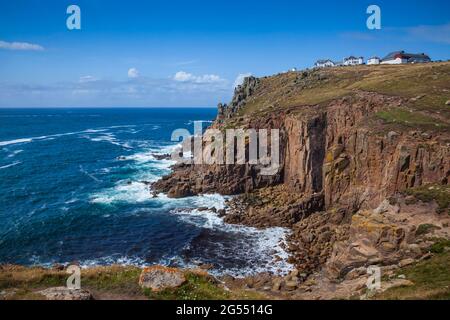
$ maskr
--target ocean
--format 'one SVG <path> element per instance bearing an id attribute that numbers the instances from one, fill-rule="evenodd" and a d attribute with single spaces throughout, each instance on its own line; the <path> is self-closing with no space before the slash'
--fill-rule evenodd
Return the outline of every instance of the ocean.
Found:
<path id="1" fill-rule="evenodd" d="M 226 199 L 218 194 L 204 195 L 181 199 L 169 199 L 164 193 L 153 199 L 149 184 L 170 172 L 171 160 L 157 160 L 153 155 L 170 153 L 178 143 L 170 140 L 173 129 L 183 128 L 193 132 L 193 121 L 204 120 L 206 127 L 216 114 L 216 108 L 90 109 L 0 109 L 0 263 L 47 266 L 77 262 L 83 266 L 118 264 L 144 266 L 156 264 L 183 267 L 192 267 L 199 264 L 213 264 L 212 273 L 245 276 L 265 271 L 280 273 L 288 271 L 291 267 L 286 261 L 287 255 L 280 245 L 285 239 L 288 231 L 279 227 L 262 230 L 241 226 L 227 225 L 212 211 L 196 210 L 202 207 L 222 209 Z M 275 255 L 280 256 L 283 260 L 275 259 Z"/>

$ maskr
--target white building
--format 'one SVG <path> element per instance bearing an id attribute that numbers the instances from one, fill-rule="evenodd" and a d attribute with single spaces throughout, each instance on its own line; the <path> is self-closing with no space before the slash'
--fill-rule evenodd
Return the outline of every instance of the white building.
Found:
<path id="1" fill-rule="evenodd" d="M 362 57 L 357 57 L 351 56 L 347 58 L 344 58 L 343 61 L 343 65 L 345 66 L 349 66 L 360 65 L 364 64 L 364 58 Z"/>
<path id="2" fill-rule="evenodd" d="M 398 52 L 393 52 L 388 55 L 384 58 L 382 59 L 381 64 L 397 64 L 418 63 L 424 63 L 431 62 L 431 60 L 429 56 L 423 53 L 419 54 L 415 54 L 405 53 L 405 51 L 396 51 Z"/>
<path id="3" fill-rule="evenodd" d="M 337 65 L 332 61 L 328 59 L 324 60 L 319 60 L 315 63 L 315 67 L 320 68 L 322 68 L 333 67 Z"/>
<path id="4" fill-rule="evenodd" d="M 381 63 L 381 59 L 378 57 L 373 57 L 369 59 L 368 58 L 367 65 L 379 65 Z"/>

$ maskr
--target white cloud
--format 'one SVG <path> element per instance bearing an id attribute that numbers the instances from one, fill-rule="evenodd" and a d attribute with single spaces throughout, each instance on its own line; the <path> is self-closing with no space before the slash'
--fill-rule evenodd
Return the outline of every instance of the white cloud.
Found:
<path id="1" fill-rule="evenodd" d="M 183 82 L 191 81 L 195 78 L 194 77 L 192 74 L 184 72 L 185 71 L 181 71 L 176 73 L 173 79 L 176 81 Z"/>
<path id="2" fill-rule="evenodd" d="M 135 68 L 130 68 L 128 71 L 128 77 L 134 79 L 134 78 L 138 78 L 140 75 L 139 71 Z"/>
<path id="3" fill-rule="evenodd" d="M 42 51 L 45 49 L 41 45 L 28 43 L 24 42 L 12 42 L 0 41 L 0 49 L 14 50 L 27 51 Z"/>
<path id="4" fill-rule="evenodd" d="M 190 82 L 200 84 L 217 83 L 225 81 L 225 80 L 220 77 L 220 76 L 212 74 L 208 74 L 197 76 L 183 71 L 179 71 L 174 75 L 173 80 L 179 82 Z"/>
<path id="5" fill-rule="evenodd" d="M 0 106 L 29 106 L 65 106 L 69 107 L 78 106 L 140 106 L 144 107 L 153 106 L 214 106 L 219 101 L 226 101 L 231 99 L 230 83 L 222 78 L 212 75 L 196 76 L 179 74 L 177 78 L 186 79 L 190 81 L 175 81 L 173 76 L 164 78 L 150 78 L 142 75 L 136 79 L 127 78 L 120 80 L 98 78 L 93 75 L 85 75 L 71 82 L 60 82 L 40 85 L 23 83 L 0 82 Z"/>
<path id="6" fill-rule="evenodd" d="M 80 77 L 79 82 L 80 83 L 84 83 L 96 81 L 98 80 L 97 78 L 90 75 L 86 75 L 88 76 L 84 76 Z"/>
<path id="7" fill-rule="evenodd" d="M 252 74 L 250 73 L 242 73 L 244 74 L 239 74 L 235 80 L 233 85 L 233 89 L 242 84 L 245 78 L 248 77 L 252 76 Z"/>

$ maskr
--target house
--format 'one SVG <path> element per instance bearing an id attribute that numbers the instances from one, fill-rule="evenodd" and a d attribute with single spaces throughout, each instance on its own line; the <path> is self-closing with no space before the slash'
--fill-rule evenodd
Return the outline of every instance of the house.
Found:
<path id="1" fill-rule="evenodd" d="M 431 60 L 429 56 L 423 53 L 419 54 L 413 54 L 407 53 L 404 51 L 397 51 L 389 54 L 384 58 L 382 59 L 381 64 L 397 64 L 418 63 L 424 63 L 431 62 Z"/>
<path id="2" fill-rule="evenodd" d="M 324 60 L 319 60 L 315 63 L 315 67 L 318 68 L 322 68 L 333 67 L 337 65 L 332 61 L 328 59 Z"/>
<path id="3" fill-rule="evenodd" d="M 343 65 L 346 66 L 360 65 L 364 64 L 364 58 L 362 57 L 357 57 L 351 56 L 347 58 L 344 58 L 343 61 Z"/>
<path id="4" fill-rule="evenodd" d="M 381 63 L 381 59 L 380 58 L 375 56 L 376 57 L 371 57 L 369 60 L 368 58 L 367 65 L 379 65 Z"/>

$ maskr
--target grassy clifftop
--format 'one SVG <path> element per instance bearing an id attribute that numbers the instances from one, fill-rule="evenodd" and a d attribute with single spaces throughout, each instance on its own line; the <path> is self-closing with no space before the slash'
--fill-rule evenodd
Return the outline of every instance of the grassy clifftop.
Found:
<path id="1" fill-rule="evenodd" d="M 319 108 L 326 105 L 333 100 L 359 92 L 373 92 L 385 95 L 399 97 L 404 99 L 404 103 L 397 108 L 384 110 L 378 114 L 378 118 L 383 120 L 387 123 L 395 123 L 407 126 L 424 126 L 428 129 L 447 130 L 450 124 L 450 106 L 446 104 L 450 98 L 450 62 L 408 65 L 390 65 L 343 67 L 284 73 L 269 77 L 261 78 L 258 86 L 254 93 L 247 99 L 245 107 L 239 111 L 238 116 L 243 117 L 251 115 L 287 110 L 294 112 L 299 112 L 307 106 L 315 106 Z"/>

